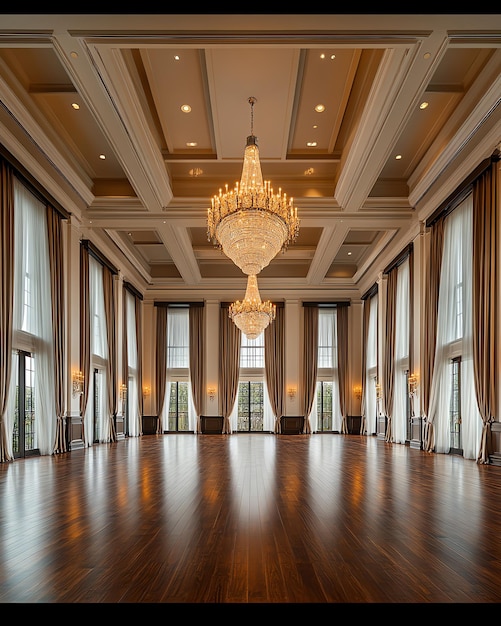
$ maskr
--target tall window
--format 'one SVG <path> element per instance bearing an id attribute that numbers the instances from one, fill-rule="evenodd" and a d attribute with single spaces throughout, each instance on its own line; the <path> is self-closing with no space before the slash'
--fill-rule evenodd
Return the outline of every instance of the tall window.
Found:
<path id="1" fill-rule="evenodd" d="M 410 330 L 409 324 L 410 302 L 410 286 L 409 255 L 397 268 L 396 317 L 394 363 L 394 382 L 392 428 L 393 442 L 398 443 L 405 443 L 408 437 L 408 420 L 409 416 L 408 387 L 407 383 L 409 368 L 409 360 Z"/>
<path id="2" fill-rule="evenodd" d="M 126 330 L 127 336 L 127 381 L 126 424 L 125 428 L 127 433 L 131 436 L 138 436 L 140 431 L 140 393 L 139 384 L 138 361 L 135 296 L 126 289 L 125 294 L 126 318 L 127 326 Z"/>
<path id="3" fill-rule="evenodd" d="M 189 364 L 189 308 L 169 306 L 167 320 L 167 378 L 166 391 L 167 431 L 195 431 L 195 414 L 191 391 Z"/>
<path id="4" fill-rule="evenodd" d="M 324 308 L 320 307 L 318 318 L 318 366 L 317 375 L 316 398 L 310 416 L 312 432 L 341 432 L 341 413 L 339 395 L 338 372 L 337 323 L 337 313 L 336 308 Z"/>
<path id="5" fill-rule="evenodd" d="M 13 454 L 15 458 L 20 457 L 29 456 L 37 451 L 37 441 L 35 425 L 35 360 L 32 355 L 19 349 L 14 360 L 13 375 L 15 379 L 16 392 L 15 405 L 13 437 Z"/>
<path id="6" fill-rule="evenodd" d="M 89 401 L 86 408 L 85 418 L 85 443 L 88 447 L 94 443 L 109 441 L 110 434 L 109 429 L 109 418 L 107 406 L 107 388 L 106 371 L 108 355 L 108 350 L 106 322 L 104 301 L 103 268 L 102 264 L 91 255 L 89 259 L 89 300 L 91 376 L 89 382 Z"/>
<path id="7" fill-rule="evenodd" d="M 368 305 L 370 308 L 367 335 L 364 394 L 365 403 L 366 429 L 368 435 L 376 434 L 377 430 L 377 394 L 376 385 L 379 384 L 378 376 L 377 363 L 378 356 L 377 349 L 378 344 L 377 342 L 378 298 L 377 294 L 370 298 Z"/>
<path id="8" fill-rule="evenodd" d="M 232 426 L 232 430 L 239 432 L 273 432 L 274 426 L 274 419 L 265 382 L 264 333 L 253 340 L 247 338 L 245 334 L 241 332 L 240 369 L 240 376 L 236 402 L 230 419 Z"/>
<path id="9" fill-rule="evenodd" d="M 452 437 L 451 420 L 451 402 L 461 409 L 461 444 L 465 458 L 477 458 L 480 445 L 482 423 L 477 404 L 474 380 L 472 339 L 473 335 L 472 314 L 472 222 L 473 202 L 471 193 L 445 217 L 443 250 L 437 321 L 437 338 L 433 376 L 431 384 L 429 413 L 428 418 L 433 422 L 435 451 L 448 454 L 456 444 L 456 438 Z M 458 368 L 458 358 L 462 364 Z"/>
<path id="10" fill-rule="evenodd" d="M 46 207 L 22 182 L 14 179 L 14 277 L 13 334 L 13 362 L 14 366 L 9 397 L 9 418 L 7 422 L 11 447 L 8 451 L 12 456 L 14 446 L 17 454 L 24 455 L 26 450 L 36 450 L 45 455 L 52 454 L 55 441 L 56 425 L 52 309 Z M 14 422 L 17 426 L 14 433 Z"/>

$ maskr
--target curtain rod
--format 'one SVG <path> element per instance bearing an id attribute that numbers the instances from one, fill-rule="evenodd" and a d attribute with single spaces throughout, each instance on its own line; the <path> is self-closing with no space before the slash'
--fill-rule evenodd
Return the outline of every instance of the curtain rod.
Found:
<path id="1" fill-rule="evenodd" d="M 155 301 L 153 306 L 164 307 L 179 308 L 200 307 L 204 307 L 205 305 L 204 301 L 185 302 L 171 301 L 172 302 L 164 301 Z"/>
<path id="2" fill-rule="evenodd" d="M 103 265 L 107 267 L 114 275 L 118 274 L 118 271 L 107 259 L 90 240 L 82 239 L 80 242 L 81 246 L 87 249 L 89 253 L 99 262 Z"/>

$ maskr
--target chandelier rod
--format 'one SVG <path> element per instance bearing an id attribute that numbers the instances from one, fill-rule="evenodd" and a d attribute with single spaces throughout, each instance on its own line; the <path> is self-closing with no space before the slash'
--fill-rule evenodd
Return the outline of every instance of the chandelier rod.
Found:
<path id="1" fill-rule="evenodd" d="M 257 101 L 258 100 L 254 97 L 249 97 L 248 102 L 250 103 L 251 107 L 251 118 L 250 133 L 253 138 L 254 136 L 253 128 L 254 126 L 254 105 Z"/>

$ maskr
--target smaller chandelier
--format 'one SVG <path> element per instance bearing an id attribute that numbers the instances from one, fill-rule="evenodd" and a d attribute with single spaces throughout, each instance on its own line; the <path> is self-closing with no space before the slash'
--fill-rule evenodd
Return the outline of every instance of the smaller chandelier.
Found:
<path id="1" fill-rule="evenodd" d="M 229 308 L 229 316 L 240 330 L 246 335 L 248 339 L 256 339 L 275 318 L 276 312 L 276 306 L 269 301 L 262 302 L 259 292 L 257 282 L 257 277 L 249 274 L 248 278 L 246 291 L 244 300 L 232 303 Z"/>
<path id="2" fill-rule="evenodd" d="M 257 275 L 280 251 L 284 252 L 297 238 L 299 233 L 299 220 L 297 216 L 297 209 L 293 205 L 293 197 L 289 198 L 280 188 L 276 194 L 268 181 L 263 181 L 256 137 L 253 133 L 253 106 L 257 99 L 250 97 L 248 101 L 251 105 L 251 135 L 247 137 L 241 180 L 231 191 L 226 187 L 213 197 L 211 206 L 208 210 L 207 223 L 207 238 L 227 256 L 247 275 Z"/>

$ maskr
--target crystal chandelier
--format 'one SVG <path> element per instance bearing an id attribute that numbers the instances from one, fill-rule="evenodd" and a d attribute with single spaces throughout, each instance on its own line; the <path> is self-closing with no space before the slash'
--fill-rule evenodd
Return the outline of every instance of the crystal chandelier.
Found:
<path id="1" fill-rule="evenodd" d="M 290 199 L 280 188 L 276 194 L 268 181 L 263 182 L 257 140 L 253 133 L 253 109 L 256 99 L 251 96 L 248 100 L 251 106 L 251 134 L 247 138 L 241 180 L 231 192 L 226 184 L 225 193 L 220 189 L 218 195 L 213 196 L 211 206 L 208 210 L 207 227 L 208 239 L 227 256 L 247 275 L 257 275 L 281 250 L 285 251 L 289 245 L 295 241 L 299 233 L 299 221 L 292 197 Z"/>
<path id="2" fill-rule="evenodd" d="M 276 311 L 276 306 L 269 301 L 263 302 L 262 303 L 258 288 L 256 275 L 249 275 L 247 281 L 247 286 L 244 300 L 232 303 L 229 308 L 229 316 L 240 330 L 246 335 L 248 339 L 254 339 L 258 337 L 270 323 L 275 319 Z"/>

